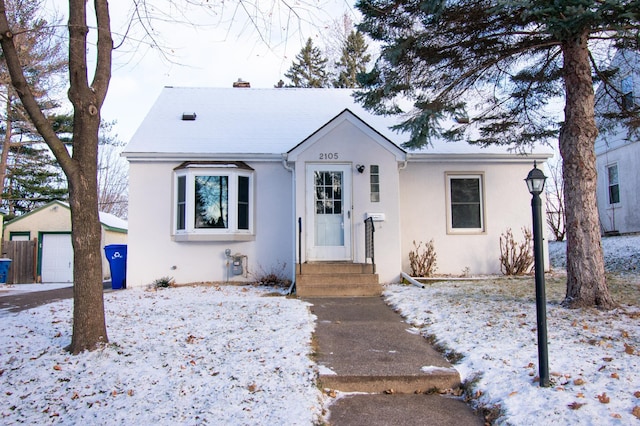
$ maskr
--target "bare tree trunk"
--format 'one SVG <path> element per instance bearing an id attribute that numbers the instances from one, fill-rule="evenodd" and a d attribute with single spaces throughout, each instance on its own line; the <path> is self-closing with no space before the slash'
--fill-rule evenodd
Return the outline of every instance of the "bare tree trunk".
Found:
<path id="1" fill-rule="evenodd" d="M 108 342 L 104 312 L 100 243 L 101 233 L 97 203 L 97 169 L 98 135 L 100 120 L 100 111 L 106 95 L 111 75 L 111 57 L 113 46 L 107 0 L 94 0 L 97 28 L 97 59 L 93 82 L 89 85 L 87 67 L 87 4 L 86 0 L 69 0 L 69 98 L 74 108 L 73 143 L 73 158 L 54 131 L 38 104 L 25 78 L 7 18 L 4 0 L 0 0 L 0 41 L 13 85 L 33 123 L 57 159 L 68 179 L 72 222 L 72 239 L 74 251 L 74 308 L 72 341 L 68 349 L 73 353 L 95 349 L 99 344 Z"/>
<path id="2" fill-rule="evenodd" d="M 101 231 L 98 212 L 97 163 L 98 147 L 98 135 L 100 123 L 100 110 L 106 94 L 111 74 L 111 64 L 112 42 L 108 6 L 106 0 L 96 0 L 94 4 L 98 26 L 97 55 L 97 63 L 93 82 L 89 84 L 88 78 L 86 54 L 88 34 L 86 0 L 69 0 L 69 71 L 70 81 L 69 98 L 74 107 L 73 159 L 76 166 L 64 171 L 69 182 L 69 195 L 72 217 L 72 236 L 74 251 L 74 301 L 73 336 L 69 350 L 73 353 L 94 349 L 97 344 L 108 341 L 104 315 L 101 252 Z"/>
<path id="3" fill-rule="evenodd" d="M 563 159 L 563 173 L 565 181 L 564 195 L 566 212 L 567 250 L 567 292 L 563 305 L 574 308 L 595 306 L 602 309 L 610 309 L 616 306 L 610 295 L 606 282 L 596 197 L 597 172 L 594 144 L 598 131 L 595 123 L 594 110 L 594 94 L 587 40 L 589 35 L 585 32 L 572 40 L 564 42 L 562 46 L 564 58 L 564 75 L 566 94 L 565 121 L 561 129 L 559 141 L 561 154 Z"/>
<path id="4" fill-rule="evenodd" d="M 5 125 L 5 135 L 2 146 L 2 151 L 0 159 L 0 201 L 2 201 L 2 197 L 5 189 L 5 183 L 7 172 L 7 163 L 11 146 L 12 128 L 12 123 L 9 118 L 11 113 L 11 88 L 7 86 L 7 94 L 6 107 L 7 119 Z"/>

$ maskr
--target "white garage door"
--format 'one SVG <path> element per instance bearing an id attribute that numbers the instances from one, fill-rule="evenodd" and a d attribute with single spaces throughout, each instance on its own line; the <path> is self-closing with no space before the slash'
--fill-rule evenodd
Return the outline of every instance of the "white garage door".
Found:
<path id="1" fill-rule="evenodd" d="M 41 277 L 43 283 L 62 282 L 73 282 L 73 250 L 70 234 L 42 234 L 42 258 Z"/>

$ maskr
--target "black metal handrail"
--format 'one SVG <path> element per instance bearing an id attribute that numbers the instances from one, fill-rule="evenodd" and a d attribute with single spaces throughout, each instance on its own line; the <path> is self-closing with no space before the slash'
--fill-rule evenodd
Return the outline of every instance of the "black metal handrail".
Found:
<path id="1" fill-rule="evenodd" d="M 298 219 L 298 269 L 299 267 L 298 273 L 302 275 L 302 245 L 301 241 L 302 237 L 302 219 L 300 216 Z"/>
<path id="2" fill-rule="evenodd" d="M 367 259 L 371 259 L 373 272 L 375 275 L 376 271 L 374 248 L 374 235 L 375 229 L 373 220 L 372 216 L 364 220 L 365 226 L 365 264 Z"/>

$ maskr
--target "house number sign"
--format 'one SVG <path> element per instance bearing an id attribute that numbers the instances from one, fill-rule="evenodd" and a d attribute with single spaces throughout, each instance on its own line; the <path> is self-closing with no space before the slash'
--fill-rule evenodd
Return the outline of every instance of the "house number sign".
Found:
<path id="1" fill-rule="evenodd" d="M 331 153 L 320 153 L 319 156 L 319 160 L 335 160 L 339 159 L 339 153 L 335 152 Z"/>

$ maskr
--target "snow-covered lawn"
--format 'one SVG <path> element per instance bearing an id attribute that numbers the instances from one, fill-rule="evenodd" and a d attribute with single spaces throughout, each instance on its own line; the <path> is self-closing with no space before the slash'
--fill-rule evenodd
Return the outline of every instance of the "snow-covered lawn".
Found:
<path id="1" fill-rule="evenodd" d="M 533 278 L 437 282 L 422 288 L 410 285 L 390 285 L 385 292 L 386 300 L 401 312 L 410 323 L 422 328 L 423 333 L 433 336 L 439 344 L 464 357 L 456 366 L 464 380 L 472 382 L 473 403 L 482 406 L 500 408 L 502 415 L 496 423 L 514 425 L 548 424 L 569 425 L 621 425 L 640 424 L 640 328 L 639 281 L 640 237 L 606 238 L 603 243 L 608 271 L 613 273 L 620 288 L 617 301 L 622 303 L 619 309 L 609 312 L 590 310 L 569 310 L 561 307 L 563 277 L 551 275 L 547 281 L 552 283 L 547 312 L 549 367 L 553 384 L 550 388 L 541 388 L 536 380 L 538 375 L 537 327 Z M 550 248 L 552 263 L 563 266 L 564 244 L 553 243 Z M 631 293 L 634 299 L 620 299 Z"/>
<path id="2" fill-rule="evenodd" d="M 106 313 L 110 343 L 104 349 L 74 356 L 65 352 L 63 347 L 70 342 L 72 300 L 66 300 L 17 314 L 3 314 L 0 335 L 0 424 L 84 424 L 193 425 L 216 424 L 311 425 L 321 417 L 322 405 L 321 394 L 315 386 L 316 367 L 310 356 L 314 319 L 304 302 L 282 297 L 268 297 L 266 289 L 242 287 L 182 287 L 155 291 L 133 290 L 105 294 Z"/>
<path id="3" fill-rule="evenodd" d="M 0 424 L 149 424 L 310 425 L 323 421 L 324 398 L 315 385 L 317 367 L 310 357 L 314 319 L 304 302 L 279 296 L 269 297 L 266 289 L 251 287 L 200 287 L 171 288 L 157 291 L 131 290 L 106 293 L 105 300 L 110 343 L 98 351 L 71 356 L 62 348 L 70 342 L 72 300 L 66 300 L 16 314 L 0 313 Z M 548 277 L 548 309 L 549 361 L 554 386 L 541 389 L 535 381 L 538 369 L 535 300 L 533 278 L 438 282 L 423 289 L 413 286 L 393 285 L 386 288 L 385 297 L 407 317 L 408 321 L 436 339 L 439 344 L 464 356 L 457 366 L 464 380 L 473 381 L 474 404 L 502 409 L 498 423 L 513 425 L 548 424 L 573 425 L 619 425 L 640 424 L 640 265 L 640 236 L 604 239 L 607 268 L 612 271 L 619 302 L 634 301 L 611 312 L 567 310 L 558 305 L 562 298 L 562 270 Z M 562 266 L 564 244 L 550 244 L 551 263 Z"/>

